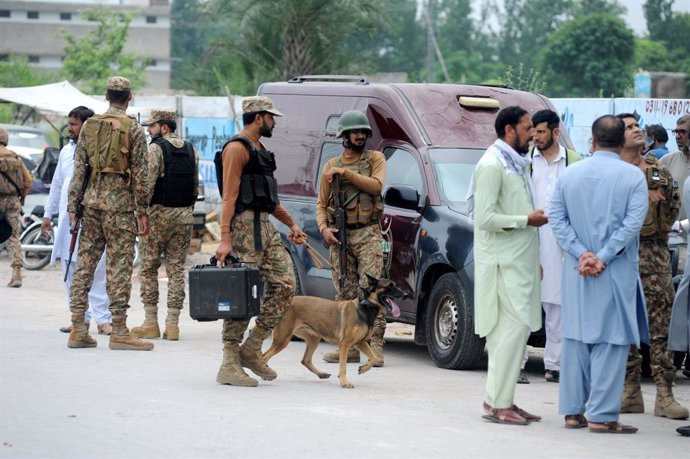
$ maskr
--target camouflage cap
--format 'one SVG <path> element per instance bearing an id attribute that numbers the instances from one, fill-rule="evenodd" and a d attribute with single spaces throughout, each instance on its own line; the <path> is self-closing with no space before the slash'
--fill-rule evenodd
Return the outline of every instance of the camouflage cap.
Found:
<path id="1" fill-rule="evenodd" d="M 107 85 L 107 90 L 126 91 L 131 91 L 131 84 L 128 79 L 121 76 L 114 76 L 109 79 Z"/>
<path id="2" fill-rule="evenodd" d="M 243 99 L 242 104 L 242 110 L 244 113 L 253 112 L 260 112 L 264 111 L 272 114 L 276 116 L 284 116 L 281 112 L 276 109 L 275 108 L 271 99 L 265 96 L 251 96 Z"/>
<path id="3" fill-rule="evenodd" d="M 143 121 L 141 125 L 147 126 L 163 120 L 172 121 L 176 121 L 176 112 L 169 110 L 156 109 L 151 111 L 149 118 Z"/>
<path id="4" fill-rule="evenodd" d="M 8 133 L 4 128 L 0 127 L 0 144 L 7 146 L 8 142 Z"/>

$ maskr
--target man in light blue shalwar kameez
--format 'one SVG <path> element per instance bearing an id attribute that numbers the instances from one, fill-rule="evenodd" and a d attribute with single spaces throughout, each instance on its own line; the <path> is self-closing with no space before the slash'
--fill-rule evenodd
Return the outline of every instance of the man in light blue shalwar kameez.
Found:
<path id="1" fill-rule="evenodd" d="M 618 423 L 628 349 L 630 345 L 649 341 L 646 309 L 638 270 L 639 232 L 648 210 L 647 185 L 643 174 L 638 168 L 621 160 L 619 154 L 624 138 L 624 123 L 609 114 L 596 120 L 592 128 L 594 157 L 573 165 L 562 173 L 556 185 L 549 210 L 549 222 L 564 253 L 564 263 L 562 291 L 562 325 L 563 339 L 560 384 L 560 413 L 566 415 L 566 428 L 588 427 L 594 432 L 617 433 L 635 433 L 636 428 Z"/>

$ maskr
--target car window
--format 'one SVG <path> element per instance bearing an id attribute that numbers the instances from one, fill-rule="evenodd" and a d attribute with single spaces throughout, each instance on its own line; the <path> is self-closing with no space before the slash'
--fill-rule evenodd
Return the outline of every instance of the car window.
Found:
<path id="1" fill-rule="evenodd" d="M 385 180 L 384 189 L 388 186 L 395 183 L 409 185 L 415 188 L 421 195 L 424 188 L 422 176 L 418 163 L 412 153 L 406 150 L 399 148 L 387 148 L 383 151 L 387 161 L 386 182 Z"/>
<path id="2" fill-rule="evenodd" d="M 319 188 L 323 170 L 326 163 L 331 159 L 341 154 L 343 150 L 342 142 L 326 142 L 322 145 L 321 158 L 319 163 L 319 167 L 317 175 L 317 180 L 315 186 L 315 194 L 318 195 Z"/>
<path id="3" fill-rule="evenodd" d="M 46 147 L 48 143 L 43 134 L 39 133 L 20 131 L 8 131 L 8 146 L 28 147 L 42 149 Z"/>

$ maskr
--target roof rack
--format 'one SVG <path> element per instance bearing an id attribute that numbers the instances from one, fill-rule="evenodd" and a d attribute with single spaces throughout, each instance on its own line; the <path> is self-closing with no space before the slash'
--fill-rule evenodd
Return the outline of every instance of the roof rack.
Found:
<path id="1" fill-rule="evenodd" d="M 353 82 L 358 85 L 368 85 L 369 83 L 368 77 L 361 75 L 302 75 L 291 78 L 287 83 L 302 83 L 311 81 L 316 82 L 332 81 L 333 82 Z"/>

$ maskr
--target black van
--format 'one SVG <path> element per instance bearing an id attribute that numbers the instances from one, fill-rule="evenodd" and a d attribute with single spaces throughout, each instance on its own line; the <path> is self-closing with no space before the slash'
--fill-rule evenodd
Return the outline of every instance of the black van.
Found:
<path id="1" fill-rule="evenodd" d="M 386 275 L 409 293 L 409 299 L 400 302 L 401 315 L 398 321 L 415 325 L 415 343 L 427 346 L 434 362 L 442 368 L 471 369 L 484 351 L 484 341 L 473 332 L 473 226 L 467 215 L 465 197 L 475 165 L 485 150 L 495 141 L 494 119 L 501 107 L 520 105 L 531 113 L 554 106 L 545 97 L 504 87 L 448 84 L 389 84 L 371 83 L 364 77 L 296 77 L 288 82 L 264 83 L 257 94 L 268 96 L 285 116 L 277 119 L 277 125 L 267 145 L 276 155 L 280 200 L 309 237 L 309 243 L 328 259 L 328 251 L 323 247 L 315 218 L 315 208 L 320 174 L 326 162 L 342 152 L 341 141 L 335 137 L 339 116 L 349 110 L 359 110 L 367 114 L 373 133 L 366 148 L 382 151 L 387 159 L 387 177 L 384 186 L 385 211 L 380 221 L 385 240 L 384 247 Z M 283 239 L 294 263 L 299 294 L 333 298 L 335 294 L 329 269 L 318 268 L 303 246 L 296 246 L 287 240 L 287 229 L 279 224 Z M 571 147 L 566 130 L 562 129 L 562 142 Z"/>

